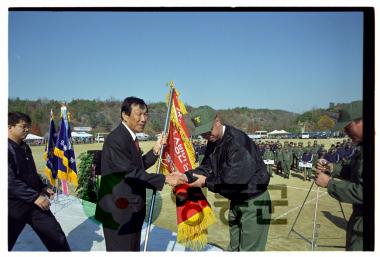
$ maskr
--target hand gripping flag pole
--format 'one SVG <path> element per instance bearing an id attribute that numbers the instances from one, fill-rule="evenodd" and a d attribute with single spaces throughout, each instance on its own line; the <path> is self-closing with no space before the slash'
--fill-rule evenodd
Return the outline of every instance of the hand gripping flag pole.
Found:
<path id="1" fill-rule="evenodd" d="M 144 253 L 147 249 L 147 246 L 149 238 L 150 231 L 153 213 L 156 197 L 156 190 L 153 190 L 150 207 L 146 232 L 144 244 Z M 164 135 L 166 135 L 167 134 L 169 125 L 171 108 L 174 89 L 174 83 L 172 80 L 169 85 L 170 87 L 170 96 L 169 98 L 168 107 L 165 120 L 164 129 Z M 160 171 L 161 164 L 164 147 L 162 145 L 160 151 L 159 155 L 157 169 L 156 168 L 156 173 L 157 175 Z"/>

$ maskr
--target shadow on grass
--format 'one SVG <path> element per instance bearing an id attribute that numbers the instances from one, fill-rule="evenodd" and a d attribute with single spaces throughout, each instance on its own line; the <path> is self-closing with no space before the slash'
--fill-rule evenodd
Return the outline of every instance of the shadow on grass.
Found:
<path id="1" fill-rule="evenodd" d="M 342 215 L 342 217 L 340 217 L 336 216 L 327 211 L 322 211 L 322 214 L 329 220 L 338 227 L 344 230 L 346 230 L 347 223 L 346 222 Z"/>
<path id="2" fill-rule="evenodd" d="M 176 236 L 171 231 L 167 230 L 157 227 L 153 227 L 150 234 L 149 241 L 147 249 L 149 251 L 173 251 L 175 246 L 176 240 Z M 144 243 L 144 241 L 140 246 L 141 249 L 143 249 Z"/>
<path id="3" fill-rule="evenodd" d="M 70 247 L 72 251 L 91 251 L 94 242 L 99 242 L 103 241 L 104 237 L 95 232 L 100 229 L 100 224 L 94 222 L 94 219 L 88 218 L 76 227 L 67 235 L 67 239 L 69 243 Z"/>
<path id="4" fill-rule="evenodd" d="M 303 173 L 299 172 L 294 172 L 294 170 L 291 174 L 291 177 L 294 177 L 299 179 L 303 181 L 304 179 L 304 173 L 302 172 Z"/>

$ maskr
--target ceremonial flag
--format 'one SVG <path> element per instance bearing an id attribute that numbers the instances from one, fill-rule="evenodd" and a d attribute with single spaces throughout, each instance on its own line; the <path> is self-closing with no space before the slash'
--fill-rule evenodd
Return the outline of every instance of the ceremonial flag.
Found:
<path id="1" fill-rule="evenodd" d="M 215 218 L 211 208 L 200 188 L 191 188 L 188 184 L 184 184 L 175 188 L 176 198 L 178 232 L 177 241 L 195 250 L 199 250 L 205 247 L 207 243 L 207 227 L 215 222 Z M 163 171 L 170 172 L 178 171 L 182 173 L 195 168 L 195 152 L 192 143 L 189 138 L 189 134 L 185 123 L 184 116 L 187 112 L 185 107 L 178 97 L 177 91 L 174 88 L 173 93 L 168 138 L 167 144 L 164 150 L 162 164 Z"/>
<path id="2" fill-rule="evenodd" d="M 58 169 L 57 164 L 58 166 L 58 160 L 57 158 L 54 154 L 54 149 L 57 136 L 56 133 L 52 110 L 51 109 L 50 116 L 49 136 L 45 148 L 44 158 L 46 162 L 46 166 L 44 170 L 46 175 L 48 178 L 51 185 L 54 186 L 56 181 Z"/>
<path id="3" fill-rule="evenodd" d="M 76 186 L 78 185 L 76 163 L 75 154 L 70 141 L 71 137 L 70 129 L 66 111 L 66 107 L 65 106 L 61 108 L 61 116 L 62 114 L 60 125 L 57 141 L 54 149 L 54 153 L 58 158 L 58 177 L 63 181 L 62 185 L 65 186 L 65 182 L 68 181 Z M 68 188 L 63 187 L 64 193 L 68 193 L 64 191 Z"/>

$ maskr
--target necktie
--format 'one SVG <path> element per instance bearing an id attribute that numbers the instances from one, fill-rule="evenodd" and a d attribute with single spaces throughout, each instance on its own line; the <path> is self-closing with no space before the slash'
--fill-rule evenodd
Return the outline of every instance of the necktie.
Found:
<path id="1" fill-rule="evenodd" d="M 139 142 L 137 138 L 135 140 L 135 146 L 138 152 L 140 152 Z"/>
<path id="2" fill-rule="evenodd" d="M 141 154 L 139 145 L 139 141 L 136 137 L 135 142 L 135 146 L 137 150 L 138 156 L 139 161 L 140 159 L 141 167 L 143 167 L 143 163 Z"/>

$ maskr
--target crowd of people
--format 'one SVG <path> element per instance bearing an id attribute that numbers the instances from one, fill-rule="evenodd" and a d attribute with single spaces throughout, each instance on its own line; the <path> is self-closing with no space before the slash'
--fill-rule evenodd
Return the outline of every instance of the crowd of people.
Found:
<path id="1" fill-rule="evenodd" d="M 326 159 L 329 163 L 336 164 L 344 164 L 350 161 L 355 152 L 356 147 L 350 138 L 344 138 L 341 143 L 339 141 L 333 144 L 327 149 L 324 144 L 319 143 L 317 139 L 313 141 L 307 140 L 305 146 L 303 142 L 284 141 L 282 144 L 279 140 L 275 141 L 265 140 L 266 141 L 257 140 L 258 150 L 264 161 L 265 160 L 272 160 L 274 164 L 268 164 L 268 173 L 273 177 L 273 172 L 288 179 L 292 171 L 299 173 L 304 171 L 304 167 L 306 170 L 306 175 L 305 180 L 311 180 L 313 171 L 316 167 L 317 159 Z M 302 163 L 308 163 L 311 165 L 302 165 Z"/>
<path id="2" fill-rule="evenodd" d="M 330 145 L 327 150 L 324 143 L 319 143 L 318 140 L 289 141 L 271 140 L 256 140 L 255 142 L 257 145 L 259 154 L 265 162 L 267 166 L 267 171 L 271 178 L 275 174 L 282 176 L 287 179 L 289 179 L 292 171 L 298 173 L 305 172 L 306 175 L 305 180 L 311 181 L 316 167 L 317 159 L 325 159 L 330 163 L 335 164 L 344 164 L 349 162 L 354 155 L 356 147 L 350 138 L 344 138 L 341 142 L 338 141 Z M 196 162 L 202 163 L 201 162 L 205 154 L 207 141 L 201 139 L 197 139 L 193 141 Z M 308 163 L 311 165 L 301 165 L 304 163 Z"/>

